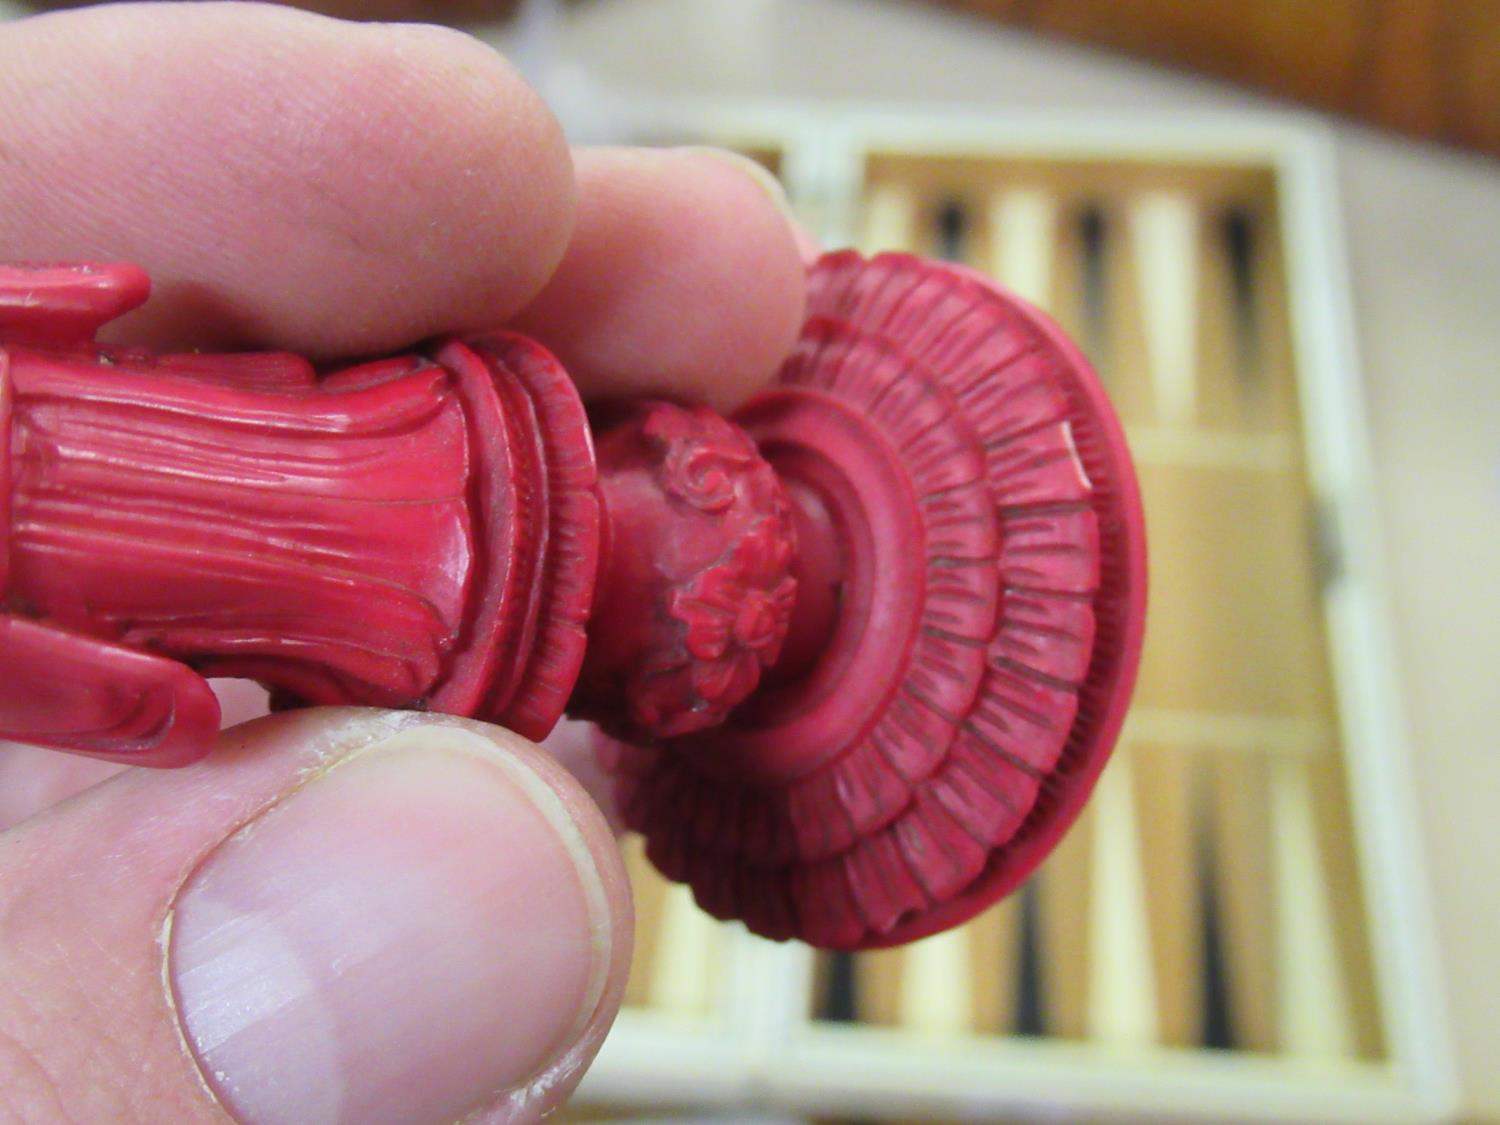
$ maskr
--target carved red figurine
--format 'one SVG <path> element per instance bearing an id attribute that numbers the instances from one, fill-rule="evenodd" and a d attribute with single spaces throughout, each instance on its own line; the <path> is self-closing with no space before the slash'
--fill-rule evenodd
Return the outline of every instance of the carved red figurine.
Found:
<path id="1" fill-rule="evenodd" d="M 565 710 L 600 722 L 622 812 L 665 874 L 690 883 L 703 907 L 768 936 L 851 950 L 908 941 L 960 923 L 1013 888 L 1043 859 L 1080 810 L 1116 738 L 1134 680 L 1144 614 L 1144 540 L 1138 493 L 1118 423 L 1085 360 L 1045 317 L 971 272 L 899 254 L 866 259 L 845 251 L 812 266 L 808 324 L 775 384 L 727 420 L 707 410 L 651 401 L 590 423 L 565 372 L 540 345 L 510 333 L 438 342 L 422 352 L 320 374 L 291 354 L 161 356 L 95 343 L 97 328 L 146 300 L 146 275 L 126 264 L 0 267 L 0 736 L 147 766 L 187 764 L 211 749 L 220 713 L 205 676 L 257 679 L 283 704 L 353 703 L 474 715 L 540 739 Z"/>

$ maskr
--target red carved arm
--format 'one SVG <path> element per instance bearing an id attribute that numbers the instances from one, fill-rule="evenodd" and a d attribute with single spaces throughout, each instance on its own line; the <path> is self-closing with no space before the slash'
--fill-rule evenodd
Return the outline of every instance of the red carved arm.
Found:
<path id="1" fill-rule="evenodd" d="M 965 271 L 898 256 L 835 255 L 813 267 L 810 322 L 776 385 L 730 419 L 658 402 L 615 414 L 594 441 L 567 374 L 537 344 L 503 332 L 319 376 L 295 356 L 156 356 L 94 344 L 95 329 L 146 298 L 147 279 L 131 266 L 0 268 L 0 734 L 150 766 L 181 763 L 208 751 L 219 715 L 203 675 L 254 677 L 289 703 L 348 702 L 472 714 L 541 738 L 567 706 L 606 727 L 623 811 L 665 873 L 691 883 L 702 905 L 767 935 L 851 948 L 908 940 L 961 921 L 1019 883 L 1075 817 L 1114 741 L 1132 685 L 1144 610 L 1144 561 L 1139 502 L 1120 431 L 1086 363 L 1045 318 Z"/>

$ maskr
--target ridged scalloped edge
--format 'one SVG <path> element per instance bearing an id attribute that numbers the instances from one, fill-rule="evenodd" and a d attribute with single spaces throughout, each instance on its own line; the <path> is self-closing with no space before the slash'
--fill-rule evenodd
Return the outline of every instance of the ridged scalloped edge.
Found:
<path id="1" fill-rule="evenodd" d="M 560 718 L 576 682 L 586 646 L 586 626 L 592 602 L 599 554 L 601 513 L 597 492 L 597 470 L 587 417 L 575 387 L 560 363 L 544 347 L 518 334 L 498 333 L 469 342 L 481 354 L 509 370 L 527 391 L 536 413 L 545 462 L 549 530 L 536 588 L 542 593 L 530 658 L 514 693 L 492 720 L 536 741 L 546 736 Z"/>
<path id="2" fill-rule="evenodd" d="M 649 854 L 668 875 L 691 882 L 701 904 L 719 916 L 739 916 L 756 932 L 839 948 L 885 944 L 960 921 L 1019 882 L 1018 864 L 1005 861 L 1006 844 L 1021 838 L 1031 869 L 1062 830 L 1038 827 L 1071 820 L 1108 753 L 1115 731 L 1092 733 L 1101 719 L 1117 727 L 1138 651 L 1143 574 L 1138 499 L 1118 429 L 1084 361 L 1045 318 L 966 271 L 896 254 L 865 261 L 845 252 L 825 257 L 812 271 L 809 325 L 781 380 L 852 401 L 900 447 L 922 500 L 929 577 L 919 638 L 900 690 L 872 727 L 825 767 L 783 790 L 728 786 L 667 746 L 615 752 L 626 821 L 647 831 Z M 1096 629 L 1095 605 L 1124 599 L 1127 622 L 1111 611 Z M 989 517 L 999 533 L 992 552 L 979 529 Z M 975 608 L 995 604 L 994 587 L 1003 586 L 998 618 Z"/>

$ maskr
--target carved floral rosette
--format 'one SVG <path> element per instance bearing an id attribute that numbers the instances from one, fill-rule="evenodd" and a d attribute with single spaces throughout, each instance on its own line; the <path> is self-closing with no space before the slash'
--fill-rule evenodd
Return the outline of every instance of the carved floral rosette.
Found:
<path id="1" fill-rule="evenodd" d="M 608 727 L 639 737 L 672 737 L 718 725 L 756 688 L 764 671 L 778 661 L 797 591 L 790 572 L 796 544 L 788 503 L 778 479 L 743 432 L 711 411 L 656 402 L 600 440 L 600 454 L 607 526 L 606 574 L 596 606 L 588 658 L 573 709 L 594 715 Z M 627 588 L 650 600 L 647 607 L 625 604 L 611 595 Z"/>

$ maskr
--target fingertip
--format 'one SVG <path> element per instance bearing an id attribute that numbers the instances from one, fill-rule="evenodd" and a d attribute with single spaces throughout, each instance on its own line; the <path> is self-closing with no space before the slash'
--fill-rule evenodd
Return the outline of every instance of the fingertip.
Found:
<path id="1" fill-rule="evenodd" d="M 790 349 L 802 320 L 806 280 L 797 240 L 783 202 L 737 160 L 696 149 L 578 149 L 573 156 L 579 187 L 577 223 L 572 241 L 552 279 L 515 322 L 554 350 L 588 397 L 601 398 L 650 394 L 706 402 L 722 410 L 732 407 L 770 379 Z"/>
<path id="2" fill-rule="evenodd" d="M 812 232 L 809 228 L 800 222 L 795 222 L 793 226 L 793 233 L 804 266 L 811 266 L 824 254 L 824 248 L 820 240 Z"/>
<path id="3" fill-rule="evenodd" d="M 569 147 L 552 110 L 501 55 L 473 37 L 444 26 L 418 25 L 368 25 L 414 88 L 401 91 L 406 102 L 397 113 L 397 156 L 413 165 L 406 170 L 419 182 L 400 210 L 384 199 L 369 219 L 403 234 L 415 314 L 425 318 L 417 337 L 437 332 L 491 329 L 529 302 L 555 272 L 573 233 L 577 189 Z M 371 196 L 380 200 L 378 179 Z"/>
<path id="4" fill-rule="evenodd" d="M 131 339 L 160 346 L 274 346 L 322 357 L 388 350 L 436 332 L 493 326 L 532 297 L 560 259 L 571 231 L 574 182 L 567 148 L 556 120 L 514 70 L 488 46 L 457 32 L 424 26 L 349 24 L 268 4 L 123 4 L 58 14 L 16 25 L 0 43 L 0 106 L 10 124 L 0 169 L 0 251 L 11 258 L 123 258 L 144 264 L 156 282 L 156 298 L 119 328 Z"/>
<path id="5" fill-rule="evenodd" d="M 541 745 L 548 755 L 560 764 L 583 788 L 604 816 L 613 834 L 622 835 L 626 829 L 615 799 L 615 781 L 600 762 L 598 751 L 600 733 L 595 725 L 586 721 L 564 718 L 544 740 Z"/>

